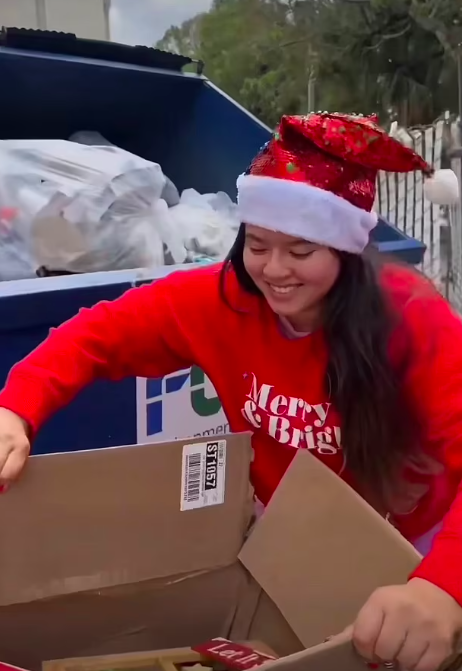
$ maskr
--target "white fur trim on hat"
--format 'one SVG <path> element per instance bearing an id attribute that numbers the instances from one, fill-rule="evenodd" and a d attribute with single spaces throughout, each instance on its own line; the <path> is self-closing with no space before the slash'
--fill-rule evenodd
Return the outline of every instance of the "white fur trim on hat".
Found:
<path id="1" fill-rule="evenodd" d="M 241 222 L 279 232 L 338 250 L 358 254 L 362 252 L 368 244 L 370 231 L 377 225 L 377 215 L 356 206 L 329 191 L 300 182 L 256 175 L 241 175 L 237 180 L 238 194 L 238 211 Z"/>

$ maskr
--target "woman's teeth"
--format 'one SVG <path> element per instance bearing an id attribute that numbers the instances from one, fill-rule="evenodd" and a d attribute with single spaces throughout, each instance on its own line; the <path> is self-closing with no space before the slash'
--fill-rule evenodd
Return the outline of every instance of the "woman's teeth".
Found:
<path id="1" fill-rule="evenodd" d="M 283 286 L 269 285 L 272 291 L 278 294 L 285 295 L 283 294 L 288 294 L 297 288 L 298 285 Z"/>

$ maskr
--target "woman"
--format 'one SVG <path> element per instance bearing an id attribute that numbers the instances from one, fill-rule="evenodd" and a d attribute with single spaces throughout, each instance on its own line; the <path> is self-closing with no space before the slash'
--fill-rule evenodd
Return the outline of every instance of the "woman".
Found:
<path id="1" fill-rule="evenodd" d="M 297 449 L 308 449 L 360 493 L 416 545 L 439 528 L 432 549 L 406 585 L 386 587 L 373 594 L 359 614 L 352 631 L 358 651 L 370 660 L 394 661 L 407 671 L 435 671 L 452 653 L 462 627 L 462 494 L 457 492 L 462 477 L 462 324 L 430 284 L 415 272 L 389 263 L 381 268 L 365 253 L 370 233 L 378 221 L 372 210 L 378 168 L 400 172 L 421 170 L 427 178 L 427 195 L 440 204 L 457 196 L 457 179 L 449 170 L 436 175 L 423 159 L 388 137 L 371 118 L 321 114 L 305 117 L 284 117 L 277 132 L 238 182 L 241 230 L 225 264 L 177 273 L 152 285 L 134 289 L 112 303 L 102 303 L 82 313 L 51 333 L 46 341 L 13 369 L 0 397 L 0 478 L 6 485 L 20 473 L 29 452 L 29 442 L 45 420 L 96 378 L 157 377 L 197 364 L 214 382 L 233 431 L 253 430 L 254 459 L 251 476 L 258 499 L 267 504 Z"/>

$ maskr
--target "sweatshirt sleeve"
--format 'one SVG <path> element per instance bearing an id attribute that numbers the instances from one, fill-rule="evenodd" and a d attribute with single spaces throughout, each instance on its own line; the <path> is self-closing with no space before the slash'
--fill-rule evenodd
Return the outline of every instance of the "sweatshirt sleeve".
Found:
<path id="1" fill-rule="evenodd" d="M 453 312 L 449 304 L 438 294 L 421 300 L 415 298 L 407 308 L 413 339 L 412 365 L 410 373 L 411 391 L 424 422 L 426 433 L 426 443 L 433 449 L 448 471 L 449 479 L 458 487 L 456 496 L 430 551 L 411 577 L 418 577 L 433 583 L 450 594 L 462 605 L 462 322 L 460 317 Z"/>
<path id="2" fill-rule="evenodd" d="M 129 376 L 156 377 L 189 367 L 193 362 L 186 330 L 181 322 L 182 282 L 177 276 L 185 273 L 176 273 L 163 280 L 130 290 L 114 302 L 102 302 L 89 309 L 82 309 L 77 316 L 50 332 L 48 338 L 23 360 L 14 366 L 0 395 L 0 405 L 14 412 L 27 422 L 33 433 L 55 412 L 70 402 L 82 388 L 99 378 L 118 380 Z"/>

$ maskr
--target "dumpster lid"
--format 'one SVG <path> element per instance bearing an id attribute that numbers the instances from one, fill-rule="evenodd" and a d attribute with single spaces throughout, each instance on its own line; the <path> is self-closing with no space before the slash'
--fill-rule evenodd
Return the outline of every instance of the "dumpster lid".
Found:
<path id="1" fill-rule="evenodd" d="M 0 32 L 0 46 L 12 49 L 24 50 L 59 55 L 115 62 L 179 72 L 187 65 L 197 62 L 188 57 L 144 46 L 131 46 L 118 43 L 79 38 L 74 34 L 68 33 L 9 27 L 3 27 Z M 197 63 L 200 70 L 201 64 Z"/>

